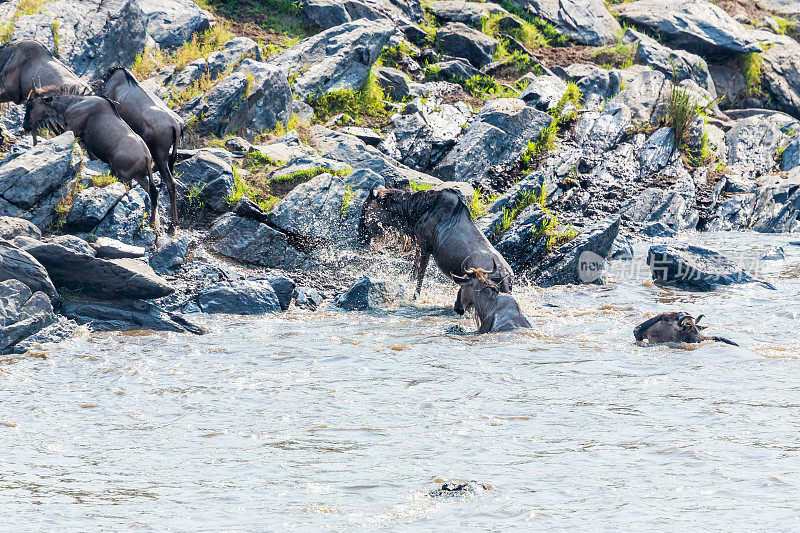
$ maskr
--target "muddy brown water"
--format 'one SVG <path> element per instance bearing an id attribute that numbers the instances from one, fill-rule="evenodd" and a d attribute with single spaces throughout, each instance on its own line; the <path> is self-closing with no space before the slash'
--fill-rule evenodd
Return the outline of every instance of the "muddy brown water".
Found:
<path id="1" fill-rule="evenodd" d="M 646 245 L 637 246 L 635 262 L 612 262 L 609 286 L 514 290 L 535 328 L 529 332 L 479 336 L 447 333 L 448 326 L 474 327 L 448 310 L 456 293 L 452 285 L 428 281 L 420 301 L 383 313 L 346 313 L 330 308 L 314 313 L 293 310 L 280 316 L 199 318 L 212 332 L 202 337 L 150 332 L 81 334 L 66 342 L 25 357 L 0 359 L 0 529 L 11 531 L 161 530 L 192 531 L 430 530 L 457 527 L 469 530 L 638 530 L 797 531 L 800 526 L 800 308 L 800 247 L 788 245 L 793 237 L 740 234 L 706 234 L 687 237 L 745 261 L 779 290 L 744 285 L 704 294 L 673 291 L 652 286 L 644 260 Z M 740 348 L 707 342 L 695 347 L 634 345 L 631 329 L 647 316 L 673 308 L 706 315 L 710 333 L 736 339 Z M 477 480 L 492 487 L 460 498 L 432 498 L 428 494 L 442 479 Z M 763 251 L 781 244 L 787 252 L 786 262 L 756 262 Z"/>

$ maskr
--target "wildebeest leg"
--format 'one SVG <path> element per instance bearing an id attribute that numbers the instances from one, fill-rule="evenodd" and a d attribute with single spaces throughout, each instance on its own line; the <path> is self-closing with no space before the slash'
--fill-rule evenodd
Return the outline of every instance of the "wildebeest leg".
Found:
<path id="1" fill-rule="evenodd" d="M 170 170 L 166 155 L 158 154 L 156 157 L 155 162 L 162 179 L 166 184 L 170 199 L 171 209 L 171 221 L 168 227 L 168 233 L 173 234 L 177 225 L 178 221 L 176 193 L 176 189 L 173 176 Z"/>
<path id="2" fill-rule="evenodd" d="M 430 252 L 424 251 L 420 248 L 419 255 L 419 262 L 417 274 L 417 281 L 414 299 L 418 297 L 421 292 L 424 277 L 430 257 Z"/>
<path id="3" fill-rule="evenodd" d="M 461 297 L 463 289 L 464 288 L 460 287 L 459 288 L 454 306 L 454 310 L 458 315 L 462 315 L 466 312 L 461 302 Z"/>

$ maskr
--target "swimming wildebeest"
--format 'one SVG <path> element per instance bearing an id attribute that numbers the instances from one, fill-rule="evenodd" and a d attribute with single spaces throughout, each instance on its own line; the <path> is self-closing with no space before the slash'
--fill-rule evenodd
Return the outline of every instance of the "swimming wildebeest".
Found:
<path id="1" fill-rule="evenodd" d="M 477 269 L 467 269 L 465 278 L 454 277 L 460 288 L 454 308 L 456 313 L 462 315 L 474 308 L 476 321 L 479 333 L 484 333 L 510 331 L 515 329 L 532 327 L 530 323 L 521 311 L 518 304 L 510 295 L 499 292 L 499 286 L 488 277 L 493 273 Z"/>
<path id="2" fill-rule="evenodd" d="M 49 87 L 33 91 L 27 100 L 23 128 L 29 132 L 46 116 L 53 111 L 57 113 L 68 129 L 72 130 L 83 143 L 90 155 L 109 164 L 114 175 L 129 186 L 134 179 L 148 192 L 151 203 L 150 225 L 155 227 L 156 221 L 158 191 L 153 180 L 151 155 L 144 141 L 120 117 L 113 102 L 105 97 L 74 95 L 68 87 Z"/>
<path id="3" fill-rule="evenodd" d="M 468 269 L 481 269 L 485 272 L 491 272 L 491 280 L 497 284 L 502 292 L 511 292 L 513 271 L 505 260 L 476 226 L 466 205 L 459 194 L 452 190 L 429 190 L 412 192 L 389 188 L 370 192 L 364 203 L 359 224 L 359 243 L 368 245 L 378 226 L 394 228 L 412 237 L 417 245 L 417 254 L 412 275 L 416 272 L 417 280 L 415 296 L 419 295 L 431 254 L 442 272 L 449 278 L 464 277 Z"/>
<path id="4" fill-rule="evenodd" d="M 739 344 L 722 337 L 712 336 L 706 336 L 700 331 L 708 326 L 697 325 L 704 315 L 699 315 L 696 319 L 684 312 L 666 312 L 653 317 L 634 328 L 634 335 L 637 342 L 647 340 L 651 343 L 697 343 L 707 340 L 717 341 L 736 346 Z"/>
<path id="5" fill-rule="evenodd" d="M 23 103 L 27 96 L 35 89 L 48 86 L 58 86 L 71 87 L 74 94 L 92 95 L 92 91 L 90 87 L 67 67 L 50 53 L 45 46 L 34 40 L 23 40 L 4 45 L 0 50 L 0 103 L 5 102 Z M 55 126 L 43 120 L 41 125 Z M 36 144 L 35 132 L 32 140 Z"/>
<path id="6" fill-rule="evenodd" d="M 177 224 L 177 215 L 176 192 L 173 173 L 179 142 L 183 135 L 184 121 L 159 98 L 139 85 L 135 77 L 126 68 L 117 67 L 110 69 L 102 81 L 103 87 L 97 91 L 113 101 L 121 117 L 146 143 L 161 177 L 166 183 L 170 198 L 172 220 L 169 228 L 171 232 Z"/>

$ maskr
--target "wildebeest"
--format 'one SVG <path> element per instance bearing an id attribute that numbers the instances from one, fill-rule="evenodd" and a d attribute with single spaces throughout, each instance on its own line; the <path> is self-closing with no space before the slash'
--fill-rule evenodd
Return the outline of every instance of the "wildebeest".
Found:
<path id="1" fill-rule="evenodd" d="M 110 69 L 102 81 L 103 87 L 97 91 L 113 101 L 121 117 L 146 143 L 161 177 L 166 183 L 170 197 L 172 220 L 170 231 L 177 225 L 177 215 L 176 192 L 173 173 L 179 142 L 183 135 L 184 121 L 159 98 L 139 85 L 135 77 L 126 68 L 116 67 Z"/>
<path id="2" fill-rule="evenodd" d="M 417 277 L 415 296 L 419 295 L 429 260 L 432 254 L 438 267 L 450 279 L 465 276 L 468 269 L 481 269 L 485 272 L 492 272 L 490 277 L 503 292 L 511 292 L 513 271 L 506 261 L 476 226 L 465 203 L 456 191 L 444 189 L 409 192 L 397 189 L 389 188 L 370 192 L 364 203 L 359 224 L 359 240 L 361 244 L 369 244 L 377 225 L 392 227 L 411 236 L 417 245 L 417 254 L 414 265 L 414 272 Z"/>
<path id="3" fill-rule="evenodd" d="M 26 102 L 25 116 L 23 126 L 25 130 L 30 131 L 46 116 L 53 111 L 57 113 L 68 129 L 72 130 L 83 143 L 90 155 L 109 164 L 113 174 L 129 186 L 134 179 L 149 193 L 151 204 L 150 224 L 155 227 L 156 221 L 158 191 L 153 180 L 151 155 L 144 141 L 120 117 L 113 102 L 104 97 L 76 95 L 67 87 L 48 87 L 34 91 Z"/>
<path id="4" fill-rule="evenodd" d="M 489 277 L 492 272 L 485 272 L 480 269 L 467 269 L 465 278 L 454 277 L 460 287 L 454 308 L 456 313 L 462 315 L 474 308 L 476 321 L 479 333 L 502 332 L 531 327 L 530 323 L 521 311 L 518 304 L 510 295 L 499 292 L 499 287 Z"/>
<path id="5" fill-rule="evenodd" d="M 637 326 L 634 330 L 634 336 L 637 342 L 647 340 L 651 343 L 698 343 L 708 339 L 738 346 L 735 342 L 725 338 L 716 336 L 706 336 L 700 331 L 708 326 L 697 325 L 704 315 L 694 318 L 686 312 L 666 312 L 651 318 Z"/>
<path id="6" fill-rule="evenodd" d="M 0 102 L 8 102 L 23 103 L 27 96 L 35 89 L 50 86 L 57 86 L 70 87 L 73 94 L 91 95 L 93 90 L 67 67 L 50 53 L 45 46 L 34 40 L 21 40 L 16 42 L 4 45 L 0 50 Z M 34 132 L 34 145 L 36 140 Z"/>

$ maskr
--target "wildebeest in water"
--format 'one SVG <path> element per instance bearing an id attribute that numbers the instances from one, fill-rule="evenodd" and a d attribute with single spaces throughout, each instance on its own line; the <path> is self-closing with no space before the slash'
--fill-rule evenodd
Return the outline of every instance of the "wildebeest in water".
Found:
<path id="1" fill-rule="evenodd" d="M 173 173 L 179 142 L 183 135 L 184 121 L 159 98 L 141 86 L 133 75 L 126 68 L 117 67 L 110 69 L 102 81 L 102 88 L 97 91 L 114 102 L 121 117 L 146 143 L 161 177 L 165 181 L 170 197 L 172 221 L 168 229 L 172 232 L 177 224 L 177 213 L 176 192 Z"/>
<path id="2" fill-rule="evenodd" d="M 707 340 L 717 341 L 732 345 L 739 346 L 734 342 L 726 338 L 715 336 L 705 336 L 701 331 L 708 326 L 697 325 L 704 315 L 700 315 L 696 318 L 684 312 L 668 312 L 657 315 L 638 325 L 634 330 L 634 338 L 639 342 L 646 340 L 650 343 L 697 343 Z"/>
<path id="3" fill-rule="evenodd" d="M 151 155 L 144 141 L 120 117 L 113 102 L 104 97 L 75 95 L 66 87 L 50 87 L 33 91 L 27 100 L 23 127 L 29 132 L 45 117 L 52 112 L 56 112 L 67 128 L 73 131 L 78 138 L 82 141 L 90 155 L 110 165 L 112 173 L 129 186 L 134 179 L 148 192 L 151 203 L 150 224 L 155 227 L 156 221 L 158 191 L 153 180 Z"/>
<path id="4" fill-rule="evenodd" d="M 60 61 L 54 57 L 44 45 L 34 40 L 21 40 L 3 46 L 0 50 L 0 102 L 23 103 L 27 96 L 36 89 L 44 87 L 69 87 L 72 94 L 93 95 L 91 88 Z M 55 123 L 48 124 L 44 119 L 41 124 L 53 128 Z M 32 140 L 36 144 L 35 133 Z"/>
<path id="5" fill-rule="evenodd" d="M 505 260 L 476 226 L 466 205 L 459 194 L 452 190 L 429 190 L 412 192 L 389 188 L 370 192 L 363 206 L 358 230 L 360 243 L 366 245 L 380 228 L 394 228 L 412 237 L 417 245 L 417 254 L 412 275 L 416 274 L 417 280 L 415 296 L 419 295 L 429 260 L 432 255 L 438 267 L 449 279 L 454 280 L 454 276 L 463 277 L 468 269 L 478 269 L 492 273 L 490 277 L 503 292 L 511 292 L 513 271 Z"/>
<path id="6" fill-rule="evenodd" d="M 454 308 L 455 312 L 462 315 L 472 309 L 475 309 L 475 318 L 479 333 L 502 332 L 531 327 L 530 323 L 524 315 L 516 302 L 510 295 L 499 292 L 499 287 L 489 277 L 493 272 L 485 272 L 480 269 L 466 269 L 466 276 L 462 278 L 454 277 L 460 287 Z"/>

